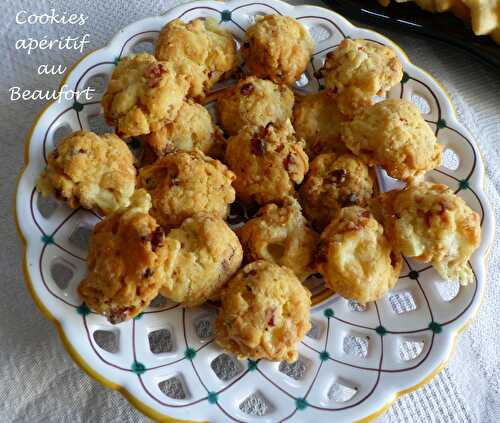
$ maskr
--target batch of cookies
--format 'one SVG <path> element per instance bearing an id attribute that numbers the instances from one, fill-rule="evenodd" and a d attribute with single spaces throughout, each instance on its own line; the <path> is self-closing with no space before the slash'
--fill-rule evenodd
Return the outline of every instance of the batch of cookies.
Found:
<path id="1" fill-rule="evenodd" d="M 327 89 L 307 96 L 295 93 L 292 87 L 305 71 L 314 50 L 314 43 L 304 25 L 289 16 L 259 17 L 247 31 L 239 52 L 233 35 L 211 19 L 199 19 L 186 23 L 175 19 L 162 29 L 154 55 L 142 53 L 122 58 L 116 66 L 102 100 L 105 117 L 116 132 L 100 135 L 83 130 L 68 136 L 50 155 L 47 168 L 39 178 L 38 189 L 44 195 L 52 194 L 73 208 L 87 208 L 104 216 L 93 230 L 88 257 L 88 274 L 81 282 L 78 290 L 85 304 L 115 325 L 141 313 L 158 294 L 189 308 L 209 301 L 218 306 L 215 334 L 217 344 L 241 358 L 296 361 L 298 344 L 310 329 L 311 293 L 302 283 L 319 272 L 328 288 L 346 298 L 363 304 L 379 299 L 398 282 L 403 255 L 431 263 L 443 278 L 468 283 L 474 280 L 467 262 L 480 240 L 480 217 L 446 186 L 423 181 L 423 174 L 441 164 L 441 147 L 416 106 L 404 100 L 392 99 L 375 102 L 375 96 L 382 96 L 403 78 L 402 67 L 393 49 L 370 41 L 347 39 L 326 56 L 325 64 L 318 74 Z M 261 208 L 246 224 L 233 231 L 227 222 L 230 205 L 236 201 Z M 215 83 L 232 78 L 239 79 L 235 84 L 216 93 L 219 128 L 203 104 Z M 385 193 L 378 192 L 375 165 L 406 184 L 406 188 Z M 132 154 L 126 143 L 135 138 L 144 142 L 146 151 L 139 159 Z"/>

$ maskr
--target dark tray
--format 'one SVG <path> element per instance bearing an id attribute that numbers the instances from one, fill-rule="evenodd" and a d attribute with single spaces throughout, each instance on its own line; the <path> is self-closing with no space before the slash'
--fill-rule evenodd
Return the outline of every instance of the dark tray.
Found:
<path id="1" fill-rule="evenodd" d="M 443 13 L 435 14 L 424 11 L 412 3 L 399 3 L 391 2 L 390 6 L 386 7 L 381 6 L 376 0 L 325 0 L 331 7 L 335 11 L 346 17 L 375 26 L 383 26 L 389 29 L 397 29 L 413 32 L 426 37 L 443 41 L 465 51 L 469 54 L 494 67 L 498 70 L 500 69 L 500 47 L 487 36 L 475 36 L 471 29 L 461 20 L 450 13 Z"/>

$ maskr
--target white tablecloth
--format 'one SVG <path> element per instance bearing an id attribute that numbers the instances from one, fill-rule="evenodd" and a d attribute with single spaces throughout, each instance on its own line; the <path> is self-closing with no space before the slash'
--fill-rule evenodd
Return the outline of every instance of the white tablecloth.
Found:
<path id="1" fill-rule="evenodd" d="M 76 52 L 39 50 L 30 55 L 14 49 L 15 40 L 28 36 L 34 37 L 90 34 L 89 50 L 101 46 L 120 28 L 138 19 L 162 12 L 182 1 L 68 0 L 64 2 L 41 0 L 1 0 L 0 5 L 0 50 L 4 56 L 0 61 L 1 106 L 0 111 L 0 200 L 1 230 L 0 264 L 2 293 L 0 297 L 0 421 L 59 422 L 133 422 L 148 421 L 119 394 L 103 387 L 83 373 L 72 361 L 64 350 L 53 326 L 37 310 L 26 289 L 21 270 L 21 248 L 14 228 L 12 204 L 17 175 L 23 163 L 23 141 L 33 119 L 43 106 L 42 102 L 9 102 L 6 89 L 14 85 L 32 89 L 56 88 L 59 78 L 36 75 L 36 66 L 45 63 L 70 65 L 80 55 Z M 400 399 L 379 421 L 456 422 L 500 422 L 500 249 L 498 236 L 490 255 L 488 290 L 478 316 L 465 333 L 459 337 L 456 350 L 447 368 L 427 386 Z M 494 204 L 500 204 L 500 71 L 487 68 L 465 53 L 443 44 L 378 28 L 400 44 L 416 64 L 428 70 L 442 82 L 455 102 L 461 118 L 479 142 L 487 168 L 486 193 Z M 90 17 L 84 27 L 68 26 L 17 25 L 14 14 L 23 9 L 36 12 L 48 12 L 53 7 L 60 12 L 82 13 Z M 498 207 L 496 221 L 500 220 Z"/>

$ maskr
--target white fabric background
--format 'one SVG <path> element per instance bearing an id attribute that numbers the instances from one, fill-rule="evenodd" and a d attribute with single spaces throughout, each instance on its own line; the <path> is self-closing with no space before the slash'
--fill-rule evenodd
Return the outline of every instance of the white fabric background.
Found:
<path id="1" fill-rule="evenodd" d="M 21 270 L 21 248 L 14 228 L 12 205 L 17 175 L 23 163 L 23 140 L 35 116 L 43 106 L 42 102 L 9 102 L 7 89 L 14 85 L 32 89 L 56 88 L 59 77 L 36 76 L 36 65 L 45 63 L 70 65 L 80 55 L 74 52 L 38 51 L 29 56 L 13 48 L 16 39 L 23 37 L 48 35 L 49 39 L 57 36 L 91 34 L 89 50 L 100 46 L 122 27 L 140 18 L 160 13 L 180 2 L 168 0 L 140 1 L 109 0 L 105 1 L 69 0 L 62 2 L 43 0 L 1 0 L 0 5 L 0 48 L 3 58 L 0 62 L 0 188 L 0 231 L 1 237 L 0 262 L 2 294 L 0 298 L 0 422 L 142 422 L 148 420 L 131 407 L 121 395 L 103 387 L 91 379 L 75 365 L 64 350 L 53 326 L 37 310 L 26 289 Z M 500 321 L 498 317 L 500 306 L 500 245 L 497 237 L 489 259 L 489 277 L 488 290 L 478 317 L 459 339 L 456 350 L 447 369 L 425 387 L 400 399 L 380 420 L 386 422 L 410 421 L 431 422 L 500 422 Z M 478 140 L 487 168 L 486 192 L 492 202 L 500 204 L 500 71 L 486 68 L 465 53 L 443 44 L 379 28 L 384 33 L 400 44 L 416 64 L 429 71 L 441 81 L 455 102 L 462 120 Z M 39 12 L 48 12 L 52 6 L 61 12 L 84 13 L 90 17 L 85 27 L 63 26 L 19 26 L 14 21 L 15 13 L 22 9 Z M 495 220 L 500 221 L 498 207 Z"/>

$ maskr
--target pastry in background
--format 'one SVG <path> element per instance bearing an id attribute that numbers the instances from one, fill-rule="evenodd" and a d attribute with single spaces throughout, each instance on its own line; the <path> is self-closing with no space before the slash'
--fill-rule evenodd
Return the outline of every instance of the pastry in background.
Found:
<path id="1" fill-rule="evenodd" d="M 129 205 L 130 197 L 134 194 L 136 173 L 133 156 L 125 142 L 113 134 L 98 135 L 88 131 L 80 131 L 72 134 L 63 140 L 55 150 L 50 153 L 46 170 L 40 176 L 37 182 L 37 188 L 44 196 L 53 195 L 67 204 L 71 208 L 81 207 L 95 211 L 101 214 L 107 214 Z"/>
<path id="2" fill-rule="evenodd" d="M 188 23 L 176 19 L 168 23 L 162 30 L 156 44 L 155 56 L 160 60 L 172 63 L 177 72 L 189 81 L 189 96 L 202 100 L 205 95 L 217 82 L 230 76 L 239 64 L 240 60 L 236 49 L 236 44 L 231 32 L 221 27 L 215 18 L 207 18 L 205 19 L 196 19 Z"/>
<path id="3" fill-rule="evenodd" d="M 251 74 L 264 79 L 269 79 L 278 84 L 285 84 L 290 85 L 297 81 L 306 69 L 314 49 L 314 42 L 306 27 L 292 17 L 277 15 L 269 15 L 265 16 L 257 16 L 255 24 L 246 29 L 246 37 L 241 48 L 241 53 Z"/>
<path id="4" fill-rule="evenodd" d="M 395 0 L 395 2 L 400 3 L 415 1 L 415 3 L 423 9 L 432 12 L 443 12 L 450 11 L 465 22 L 467 24 L 472 26 L 473 32 L 477 35 L 490 35 L 495 42 L 500 44 L 500 0 Z M 388 6 L 391 0 L 377 0 L 384 6 Z"/>
<path id="5" fill-rule="evenodd" d="M 292 124 L 288 121 L 281 125 L 268 124 L 264 127 L 245 126 L 237 135 L 231 137 L 228 141 L 225 157 L 229 167 L 237 175 L 233 185 L 239 198 L 246 203 L 256 202 L 260 205 L 281 200 L 295 192 L 295 185 L 301 183 L 309 168 L 308 158 L 303 149 L 304 145 L 303 141 L 296 139 Z"/>
<path id="6" fill-rule="evenodd" d="M 215 340 L 219 345 L 239 358 L 263 359 L 293 362 L 298 358 L 297 345 L 310 329 L 310 293 L 301 283 L 290 269 L 260 259 L 243 267 L 222 291 L 220 311 L 215 324 Z"/>
<path id="7" fill-rule="evenodd" d="M 116 324 L 132 318 L 140 313 L 158 294 L 160 287 L 164 284 L 166 275 L 171 271 L 173 263 L 172 250 L 162 229 L 148 213 L 151 206 L 150 196 L 143 190 L 136 191 L 128 208 L 119 210 L 96 225 L 90 240 L 90 246 L 88 258 L 88 274 L 80 283 L 78 291 L 85 303 L 97 313 L 106 316 L 110 323 Z"/>
<path id="8" fill-rule="evenodd" d="M 184 306 L 191 307 L 199 305 L 218 296 L 220 289 L 233 275 L 240 267 L 243 255 L 242 248 L 237 236 L 221 218 L 201 213 L 184 220 L 179 228 L 171 229 L 167 236 L 172 248 L 175 263 L 168 275 L 160 292 L 163 296 Z"/>
<path id="9" fill-rule="evenodd" d="M 158 130 L 167 122 L 173 121 L 182 105 L 188 90 L 188 83 L 184 77 L 177 73 L 173 66 L 169 63 L 157 61 L 154 56 L 146 53 L 141 53 L 136 55 L 128 56 L 121 59 L 114 70 L 106 91 L 102 99 L 102 105 L 105 117 L 108 124 L 115 127 L 117 133 L 126 137 L 138 136 Z"/>
<path id="10" fill-rule="evenodd" d="M 394 99 L 388 99 L 375 104 L 356 115 L 352 121 L 342 125 L 342 139 L 351 151 L 370 165 L 381 165 L 391 177 L 408 181 L 413 179 L 422 177 L 426 172 L 435 168 L 441 164 L 442 156 L 442 145 L 438 144 L 435 135 L 420 113 L 416 105 L 406 100 Z"/>
<path id="11" fill-rule="evenodd" d="M 217 100 L 217 108 L 222 127 L 228 134 L 233 135 L 237 134 L 240 129 L 246 125 L 257 126 L 265 126 L 269 123 L 282 124 L 291 118 L 294 101 L 294 95 L 292 91 L 288 86 L 275 84 L 272 81 L 260 79 L 254 76 L 250 76 L 240 81 L 235 85 L 222 93 Z"/>
<path id="12" fill-rule="evenodd" d="M 237 232 L 244 249 L 245 262 L 250 262 L 261 259 L 292 269 L 298 278 L 303 281 L 313 274 L 313 259 L 318 237 L 302 214 L 299 202 L 294 197 L 288 197 L 278 204 L 269 204 L 262 207 L 254 217 L 248 221 Z"/>
<path id="13" fill-rule="evenodd" d="M 205 212 L 224 219 L 229 211 L 229 204 L 235 201 L 235 191 L 232 186 L 235 176 L 224 164 L 205 155 L 197 149 L 191 152 L 175 152 L 162 157 L 151 165 L 140 168 L 139 177 L 140 186 L 144 188 L 152 195 L 152 206 L 150 213 L 161 225 L 167 228 L 178 227 L 187 218 L 199 212 Z"/>
<path id="14" fill-rule="evenodd" d="M 322 233 L 316 259 L 316 267 L 323 277 L 327 286 L 335 292 L 347 299 L 354 300 L 362 304 L 382 298 L 386 292 L 394 287 L 399 277 L 402 264 L 402 258 L 400 254 L 393 250 L 385 234 L 382 226 L 367 209 L 355 206 L 342 209 L 337 216 Z"/>

